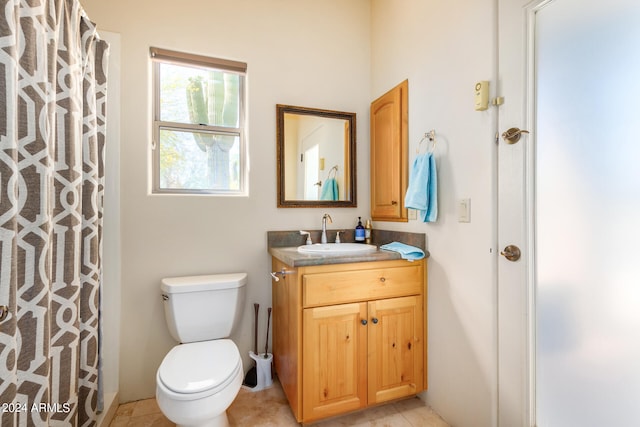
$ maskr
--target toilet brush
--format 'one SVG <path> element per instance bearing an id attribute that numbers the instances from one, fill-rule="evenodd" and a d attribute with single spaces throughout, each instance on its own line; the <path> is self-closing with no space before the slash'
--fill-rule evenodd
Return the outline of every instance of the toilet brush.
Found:
<path id="1" fill-rule="evenodd" d="M 257 385 L 257 368 L 255 360 L 254 364 L 247 373 L 243 383 L 245 386 L 253 388 Z M 254 351 L 257 355 L 258 347 L 258 324 L 259 304 L 254 302 L 255 318 L 254 341 Z"/>
<path id="2" fill-rule="evenodd" d="M 267 329 L 264 357 L 265 359 L 268 358 L 268 346 L 269 332 L 270 318 L 272 309 L 270 306 L 268 309 Z"/>

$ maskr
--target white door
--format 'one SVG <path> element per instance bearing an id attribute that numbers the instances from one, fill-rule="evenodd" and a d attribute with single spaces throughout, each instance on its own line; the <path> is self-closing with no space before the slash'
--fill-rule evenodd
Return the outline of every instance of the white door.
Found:
<path id="1" fill-rule="evenodd" d="M 304 200 L 319 200 L 320 190 L 321 184 L 319 178 L 319 145 L 317 143 L 304 151 L 303 161 L 305 182 L 304 187 L 305 188 L 304 195 Z"/>
<path id="2" fill-rule="evenodd" d="M 512 146 L 499 139 L 499 246 L 516 245 L 521 249 L 521 258 L 515 262 L 501 256 L 498 265 L 499 427 L 535 426 L 544 427 L 639 426 L 640 418 L 637 405 L 640 400 L 640 280 L 635 267 L 640 256 L 640 147 L 637 124 L 640 120 L 640 3 L 636 0 L 566 0 L 544 1 L 499 0 L 499 93 L 506 98 L 499 114 L 500 132 L 515 127 L 532 131 Z"/>

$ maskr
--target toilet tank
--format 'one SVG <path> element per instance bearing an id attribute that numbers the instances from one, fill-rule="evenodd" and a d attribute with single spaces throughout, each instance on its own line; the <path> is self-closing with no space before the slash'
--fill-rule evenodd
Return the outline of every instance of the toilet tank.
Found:
<path id="1" fill-rule="evenodd" d="M 181 343 L 185 343 L 225 338 L 229 337 L 234 327 L 238 322 L 244 306 L 245 288 L 247 277 L 247 273 L 222 274 L 166 278 L 161 280 L 161 288 L 167 325 L 170 333 L 175 340 Z"/>

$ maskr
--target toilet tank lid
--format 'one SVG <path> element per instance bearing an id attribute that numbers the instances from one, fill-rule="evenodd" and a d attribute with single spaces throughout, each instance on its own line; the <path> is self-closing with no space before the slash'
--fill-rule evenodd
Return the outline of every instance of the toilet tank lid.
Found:
<path id="1" fill-rule="evenodd" d="M 247 273 L 231 273 L 227 274 L 221 274 L 177 277 L 161 279 L 161 290 L 169 294 L 194 292 L 225 289 L 238 288 L 244 286 L 247 282 Z"/>

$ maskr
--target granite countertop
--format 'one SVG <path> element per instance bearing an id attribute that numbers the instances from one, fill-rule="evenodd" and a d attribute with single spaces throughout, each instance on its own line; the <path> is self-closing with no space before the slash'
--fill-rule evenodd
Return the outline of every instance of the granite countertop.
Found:
<path id="1" fill-rule="evenodd" d="M 297 247 L 304 244 L 304 236 L 300 235 L 299 231 L 268 231 L 267 236 L 269 254 L 291 267 L 295 267 L 362 262 L 370 262 L 402 259 L 400 253 L 378 249 L 374 252 L 367 252 L 352 254 L 306 254 L 298 252 Z M 379 246 L 395 241 L 418 247 L 425 252 L 426 257 L 429 257 L 429 253 L 426 249 L 426 236 L 421 233 L 393 232 L 381 230 L 374 230 L 372 244 Z M 314 242 L 319 240 L 320 231 L 311 231 Z M 342 241 L 350 241 L 351 234 L 347 231 L 340 235 L 347 238 Z M 331 239 L 335 239 L 335 231 L 328 231 Z"/>

